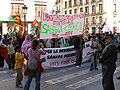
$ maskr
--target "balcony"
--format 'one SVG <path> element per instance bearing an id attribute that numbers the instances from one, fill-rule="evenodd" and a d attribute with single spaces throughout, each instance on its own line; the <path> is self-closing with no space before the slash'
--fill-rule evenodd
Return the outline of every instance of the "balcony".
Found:
<path id="1" fill-rule="evenodd" d="M 98 2 L 103 2 L 103 0 L 99 0 Z"/>
<path id="2" fill-rule="evenodd" d="M 95 13 L 97 12 L 92 12 L 91 15 L 92 16 L 98 15 Z"/>
<path id="3" fill-rule="evenodd" d="M 92 0 L 91 3 L 96 3 L 96 0 Z"/>

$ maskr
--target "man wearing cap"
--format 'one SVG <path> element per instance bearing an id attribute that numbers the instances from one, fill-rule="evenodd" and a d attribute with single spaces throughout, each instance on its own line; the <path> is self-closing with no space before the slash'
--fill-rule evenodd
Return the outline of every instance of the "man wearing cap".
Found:
<path id="1" fill-rule="evenodd" d="M 102 80 L 103 90 L 115 90 L 113 79 L 114 72 L 116 68 L 117 55 L 118 51 L 115 45 L 112 41 L 113 41 L 111 36 L 106 36 L 105 40 L 106 44 L 107 44 L 102 53 L 99 60 L 100 60 L 100 62 L 102 65 L 102 78 L 103 76 Z"/>

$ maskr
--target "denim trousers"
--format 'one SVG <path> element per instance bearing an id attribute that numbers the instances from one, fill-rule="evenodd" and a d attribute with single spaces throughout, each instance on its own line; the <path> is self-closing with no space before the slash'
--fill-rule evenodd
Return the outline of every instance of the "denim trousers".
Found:
<path id="1" fill-rule="evenodd" d="M 28 75 L 28 78 L 24 87 L 24 90 L 29 90 L 32 79 L 35 78 L 35 90 L 40 90 L 40 82 L 41 76 L 41 72 L 38 72 L 37 70 L 35 71 L 30 71 Z"/>
<path id="2" fill-rule="evenodd" d="M 97 68 L 97 63 L 96 59 L 97 55 L 97 52 L 93 52 L 91 56 L 90 55 L 91 66 L 90 64 L 90 69 L 94 69 Z"/>

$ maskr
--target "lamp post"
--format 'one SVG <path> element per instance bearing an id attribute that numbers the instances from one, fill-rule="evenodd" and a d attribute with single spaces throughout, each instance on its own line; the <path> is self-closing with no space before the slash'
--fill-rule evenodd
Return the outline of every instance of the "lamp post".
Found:
<path id="1" fill-rule="evenodd" d="M 27 8 L 25 4 L 22 8 L 23 9 L 24 21 L 24 32 L 26 32 L 26 17 L 28 6 Z"/>

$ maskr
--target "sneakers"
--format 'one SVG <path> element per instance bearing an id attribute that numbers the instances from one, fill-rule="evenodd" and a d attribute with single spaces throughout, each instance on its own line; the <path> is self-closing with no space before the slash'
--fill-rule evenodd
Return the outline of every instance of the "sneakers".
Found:
<path id="1" fill-rule="evenodd" d="M 98 70 L 98 68 L 95 68 L 95 70 Z"/>
<path id="2" fill-rule="evenodd" d="M 77 65 L 76 67 L 79 68 L 81 66 Z"/>
<path id="3" fill-rule="evenodd" d="M 16 85 L 17 88 L 23 88 L 23 85 Z"/>
<path id="4" fill-rule="evenodd" d="M 88 71 L 93 71 L 93 70 L 93 68 L 92 68 Z M 98 68 L 95 68 L 94 70 L 98 70 Z"/>
<path id="5" fill-rule="evenodd" d="M 88 71 L 92 71 L 93 69 L 92 68 Z"/>

